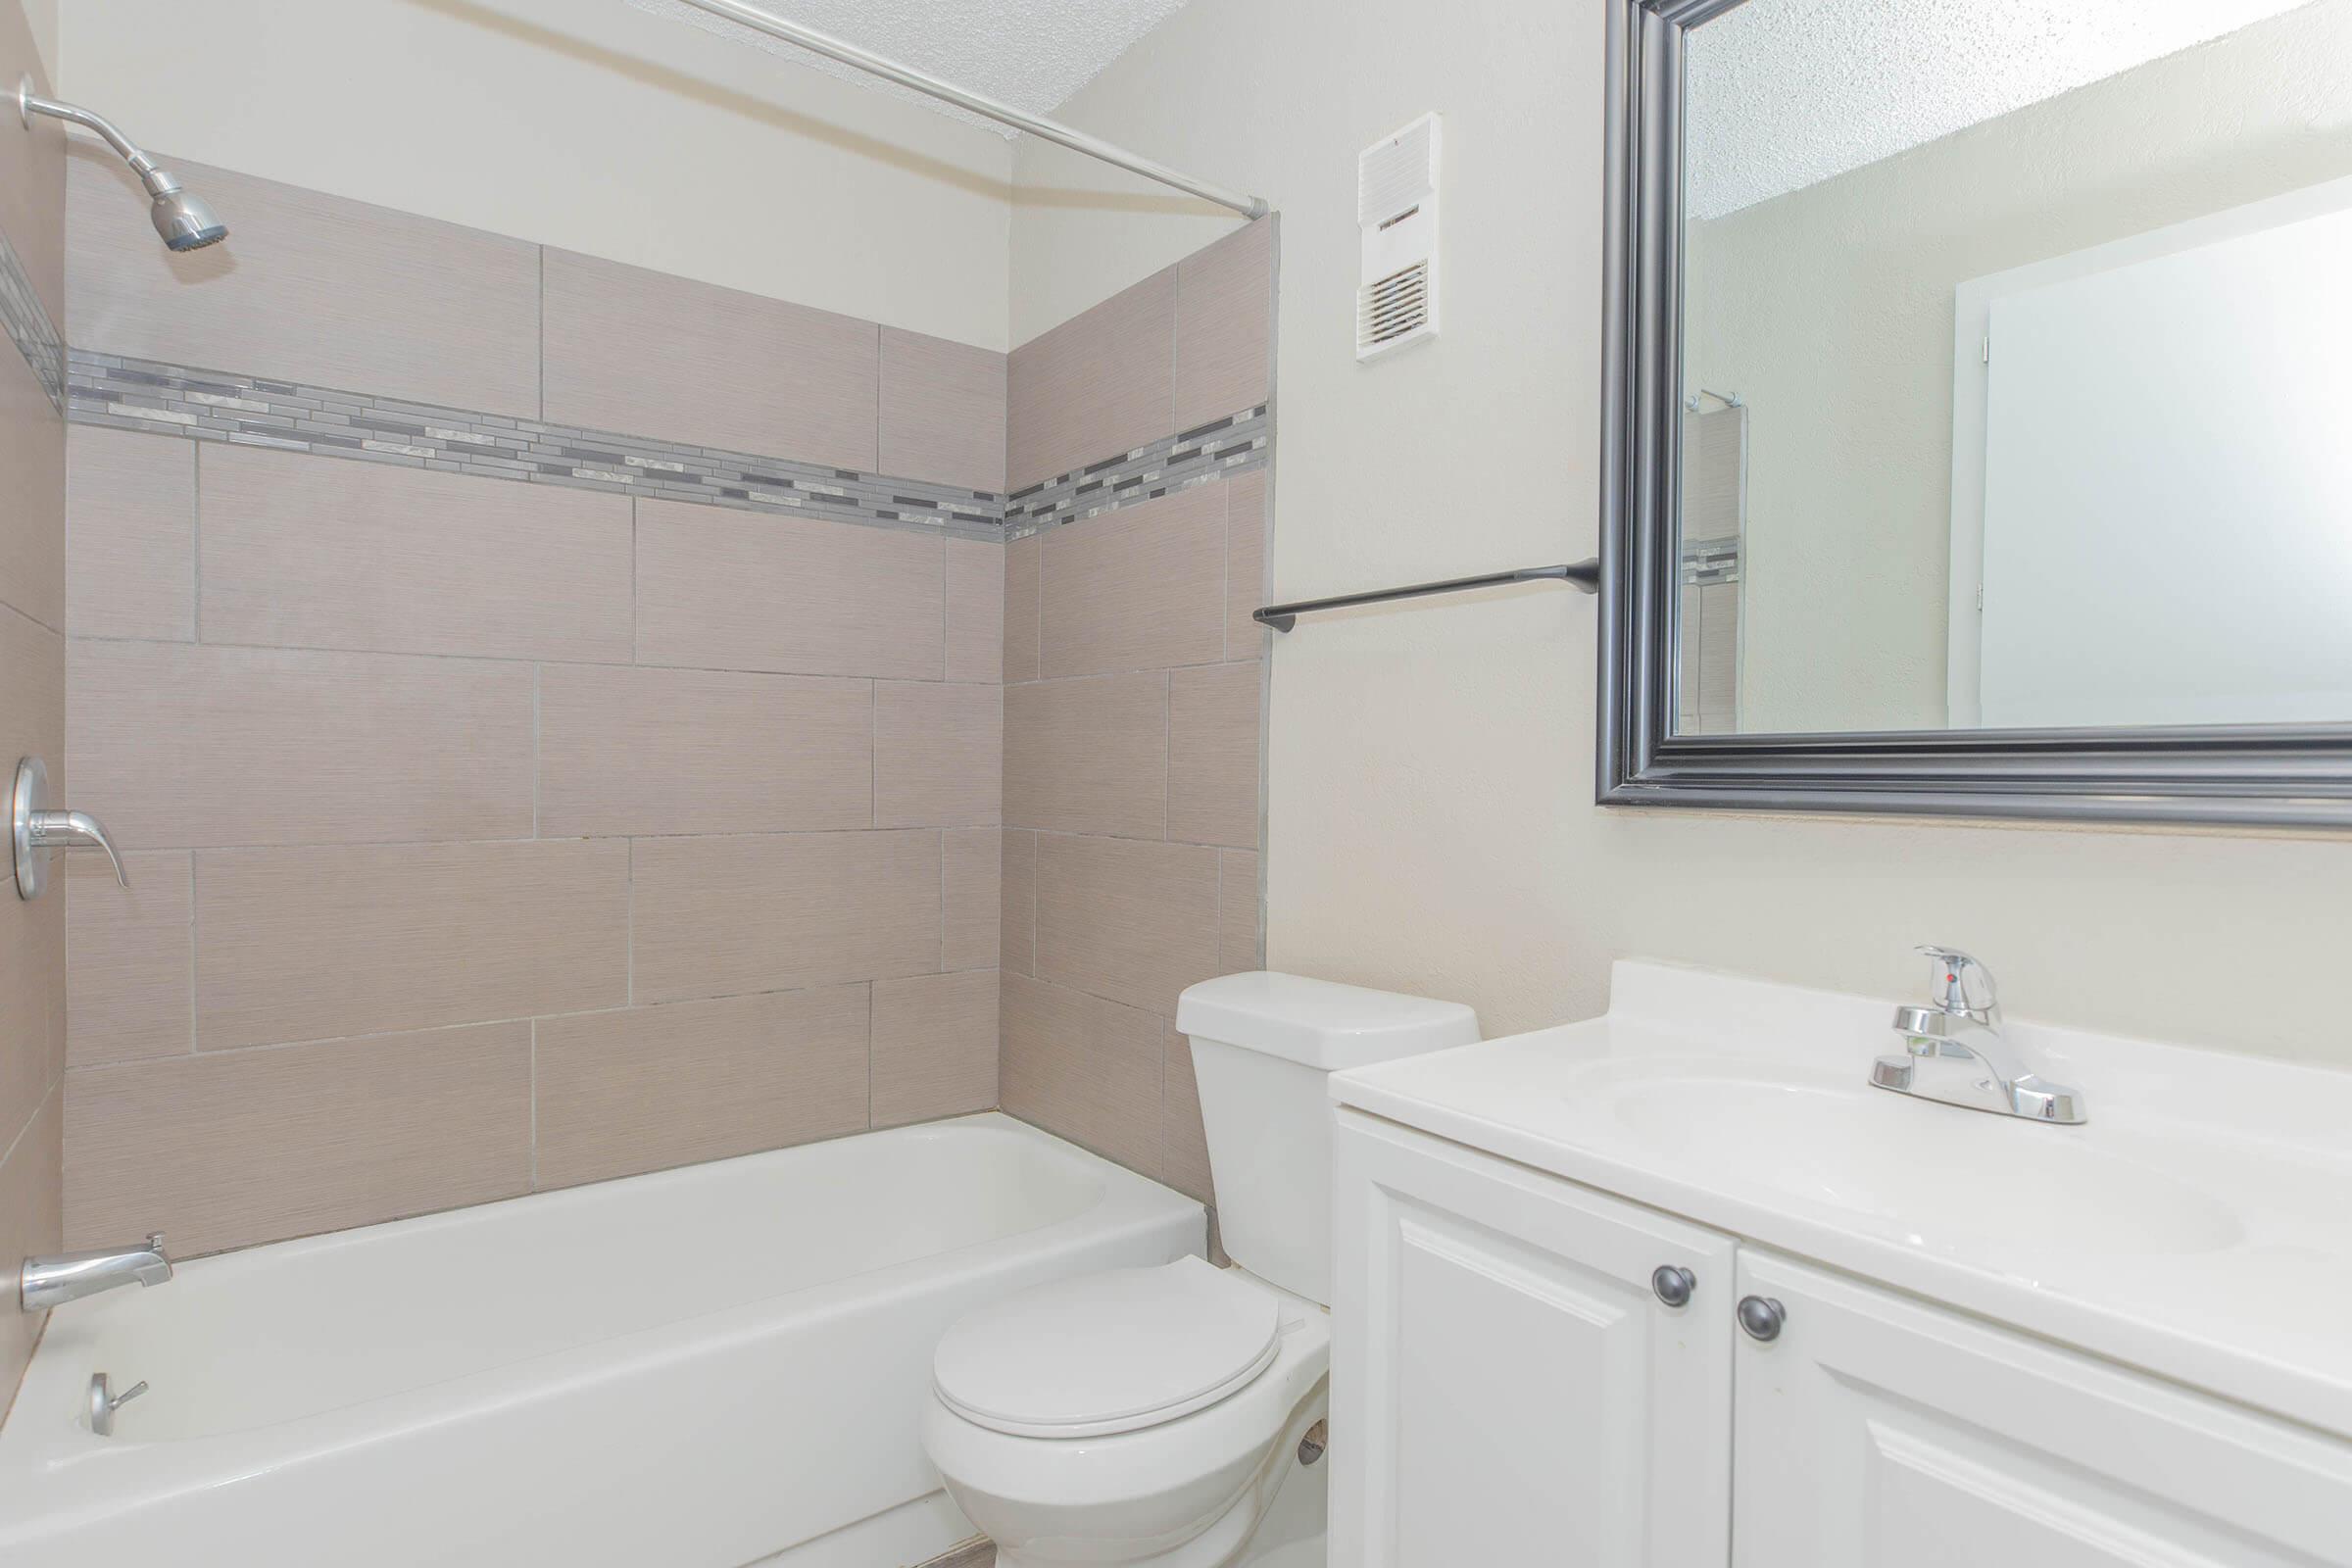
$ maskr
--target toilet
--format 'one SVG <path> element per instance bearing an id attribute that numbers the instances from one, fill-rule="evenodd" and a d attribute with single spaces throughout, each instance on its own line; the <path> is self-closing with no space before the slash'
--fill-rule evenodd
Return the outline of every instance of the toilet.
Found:
<path id="1" fill-rule="evenodd" d="M 1049 1283 L 996 1301 L 961 1318 L 941 1338 L 921 1437 L 953 1499 L 997 1544 L 1001 1568 L 1123 1565 L 1151 1568 L 1323 1568 L 1326 1467 L 1321 1465 L 1330 1355 L 1331 1116 L 1325 1081 L 1332 1072 L 1477 1041 L 1475 1012 L 1461 1005 L 1265 971 L 1209 979 L 1182 994 L 1176 1026 L 1190 1038 L 1224 1246 L 1237 1266 L 1221 1270 L 1197 1257 Z"/>

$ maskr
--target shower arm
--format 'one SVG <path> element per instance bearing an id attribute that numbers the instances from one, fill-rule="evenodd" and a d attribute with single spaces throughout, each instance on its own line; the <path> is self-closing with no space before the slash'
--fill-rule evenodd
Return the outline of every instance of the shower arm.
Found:
<path id="1" fill-rule="evenodd" d="M 1231 210 L 1251 220 L 1271 211 L 1265 199 L 1198 179 L 1051 120 L 1029 114 L 998 100 L 962 88 L 822 32 L 780 18 L 741 0 L 684 0 L 691 6 L 976 114 Z"/>
<path id="2" fill-rule="evenodd" d="M 31 92 L 28 79 L 21 83 L 18 94 L 21 116 L 28 126 L 35 114 L 53 118 L 82 126 L 104 139 L 116 153 L 122 157 L 153 193 L 159 178 L 170 183 L 172 190 L 178 188 L 172 176 L 159 168 L 154 160 L 103 116 L 75 105 L 41 97 Z"/>

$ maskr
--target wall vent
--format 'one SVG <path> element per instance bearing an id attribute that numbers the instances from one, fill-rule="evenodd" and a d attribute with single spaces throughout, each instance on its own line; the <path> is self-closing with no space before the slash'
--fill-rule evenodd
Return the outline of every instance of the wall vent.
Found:
<path id="1" fill-rule="evenodd" d="M 1362 251 L 1356 304 L 1356 358 L 1366 361 L 1435 335 L 1438 327 L 1438 272 L 1440 117 L 1433 111 L 1361 152 L 1358 163 L 1358 213 Z"/>

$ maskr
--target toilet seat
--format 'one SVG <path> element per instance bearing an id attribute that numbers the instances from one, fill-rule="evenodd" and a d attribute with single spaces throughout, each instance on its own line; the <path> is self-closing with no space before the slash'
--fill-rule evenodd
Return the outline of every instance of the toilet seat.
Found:
<path id="1" fill-rule="evenodd" d="M 1282 1325 L 1277 1299 L 1190 1255 L 1159 1267 L 1116 1270 L 1032 1288 L 966 1316 L 942 1338 L 934 1359 L 934 1389 L 943 1405 L 976 1426 L 1014 1437 L 1055 1439 L 1101 1437 L 1144 1431 L 1218 1403 L 1250 1384 L 1274 1362 L 1281 1348 Z"/>

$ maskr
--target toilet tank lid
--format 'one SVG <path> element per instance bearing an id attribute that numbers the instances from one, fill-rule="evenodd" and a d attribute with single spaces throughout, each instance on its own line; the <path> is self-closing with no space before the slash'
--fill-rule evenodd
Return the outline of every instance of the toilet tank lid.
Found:
<path id="1" fill-rule="evenodd" d="M 1462 1004 L 1268 971 L 1226 975 L 1190 986 L 1179 998 L 1176 1023 L 1185 1035 L 1261 1052 L 1313 1068 L 1337 1071 L 1475 1042 L 1480 1038 L 1474 1009 Z"/>

